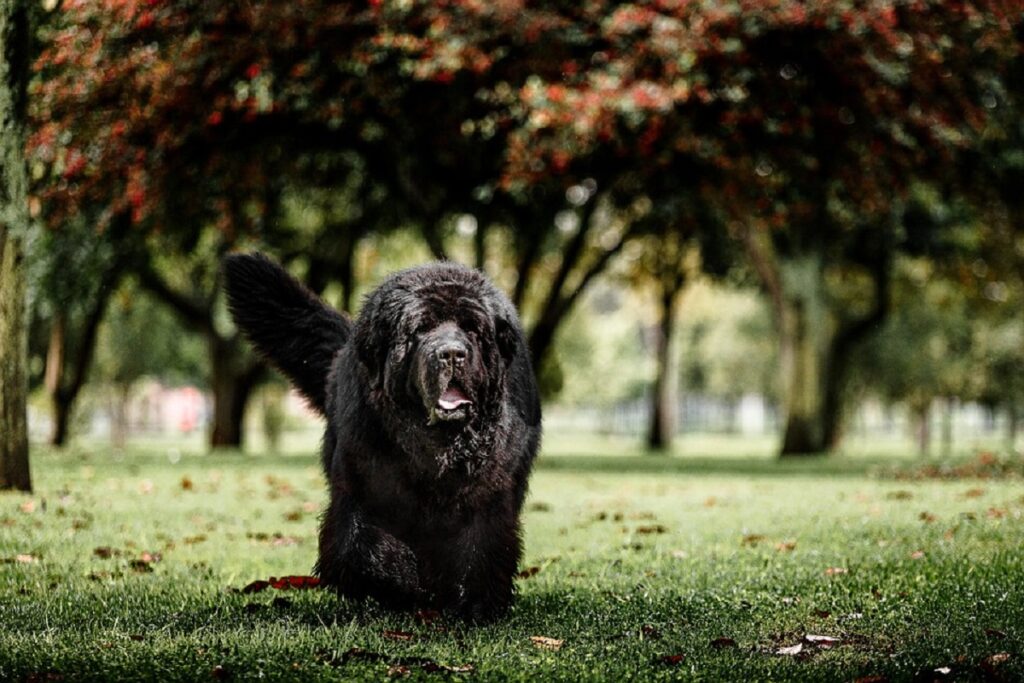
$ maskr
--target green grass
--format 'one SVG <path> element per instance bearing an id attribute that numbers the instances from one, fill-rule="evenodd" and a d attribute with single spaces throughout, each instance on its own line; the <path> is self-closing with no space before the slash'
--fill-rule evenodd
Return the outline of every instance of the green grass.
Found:
<path id="1" fill-rule="evenodd" d="M 494 680 L 667 679 L 750 680 L 851 680 L 871 675 L 900 681 L 947 666 L 956 680 L 1024 679 L 1024 488 L 1020 479 L 900 481 L 883 475 L 894 460 L 871 456 L 780 463 L 766 457 L 710 457 L 690 448 L 673 458 L 618 455 L 591 442 L 554 438 L 536 470 L 525 516 L 525 567 L 540 570 L 520 582 L 516 607 L 505 621 L 478 629 L 440 620 L 428 623 L 341 601 L 324 591 L 235 592 L 257 578 L 308 573 L 315 559 L 317 512 L 326 495 L 314 456 L 194 455 L 156 447 L 116 454 L 94 445 L 65 453 L 35 452 L 35 495 L 0 494 L 0 679 L 210 679 L 381 680 L 393 675 Z M 799 655 L 777 654 L 810 634 L 839 638 L 828 650 L 807 645 Z M 559 650 L 538 648 L 532 635 L 562 640 Z M 436 670 L 431 664 L 472 667 L 470 674 Z M 144 553 L 161 554 L 157 562 L 140 562 Z"/>

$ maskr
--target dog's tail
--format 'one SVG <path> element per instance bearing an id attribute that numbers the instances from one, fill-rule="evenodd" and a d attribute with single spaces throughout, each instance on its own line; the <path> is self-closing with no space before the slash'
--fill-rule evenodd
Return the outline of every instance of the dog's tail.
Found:
<path id="1" fill-rule="evenodd" d="M 259 253 L 230 255 L 225 259 L 224 268 L 229 309 L 236 324 L 252 342 L 258 351 L 291 380 L 298 389 L 321 414 L 326 413 L 326 386 L 328 374 L 335 354 L 351 338 L 352 324 L 349 319 L 329 306 L 272 260 Z"/>

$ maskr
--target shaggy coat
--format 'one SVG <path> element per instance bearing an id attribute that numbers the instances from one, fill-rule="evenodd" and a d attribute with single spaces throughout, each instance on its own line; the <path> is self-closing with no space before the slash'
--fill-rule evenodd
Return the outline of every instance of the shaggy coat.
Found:
<path id="1" fill-rule="evenodd" d="M 539 445 L 541 415 L 535 379 L 520 325 L 512 303 L 479 272 L 453 263 L 435 263 L 395 273 L 367 297 L 355 323 L 331 308 L 266 257 L 256 254 L 228 256 L 225 267 L 229 305 L 236 323 L 264 356 L 279 368 L 327 419 L 322 453 L 331 499 L 323 517 L 316 570 L 324 583 L 350 598 L 372 597 L 392 608 L 431 607 L 450 610 L 470 620 L 488 620 L 502 615 L 510 606 L 521 547 L 519 518 L 531 466 Z"/>

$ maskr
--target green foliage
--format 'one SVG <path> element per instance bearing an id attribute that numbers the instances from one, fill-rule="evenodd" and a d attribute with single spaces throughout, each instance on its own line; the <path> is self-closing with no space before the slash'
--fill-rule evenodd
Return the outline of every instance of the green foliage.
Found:
<path id="1" fill-rule="evenodd" d="M 169 385 L 194 384 L 202 386 L 205 382 L 207 362 L 201 340 L 186 333 L 179 321 L 169 309 L 160 305 L 132 282 L 120 288 L 114 297 L 102 328 L 93 370 L 95 382 L 129 385 L 145 377 L 155 378 Z"/>

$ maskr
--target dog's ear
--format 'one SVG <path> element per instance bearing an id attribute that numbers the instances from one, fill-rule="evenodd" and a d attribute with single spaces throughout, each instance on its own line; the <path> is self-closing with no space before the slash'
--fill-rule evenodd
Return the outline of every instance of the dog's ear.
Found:
<path id="1" fill-rule="evenodd" d="M 324 302 L 290 275 L 279 265 L 261 253 L 229 255 L 224 262 L 225 284 L 229 308 L 235 322 L 260 353 L 285 374 L 318 411 L 326 413 L 326 381 L 334 355 L 351 337 L 351 322 Z"/>
<path id="2" fill-rule="evenodd" d="M 355 328 L 353 340 L 358 360 L 367 368 L 369 381 L 375 388 L 383 379 L 383 374 L 386 358 L 390 350 L 390 326 L 384 314 L 384 302 L 372 299 L 372 295 L 363 305 L 363 314 L 359 317 Z"/>
<path id="3" fill-rule="evenodd" d="M 497 345 L 502 356 L 507 362 L 512 360 L 516 353 L 520 343 L 521 335 L 519 331 L 515 325 L 503 316 L 499 315 L 495 317 L 495 330 Z"/>

